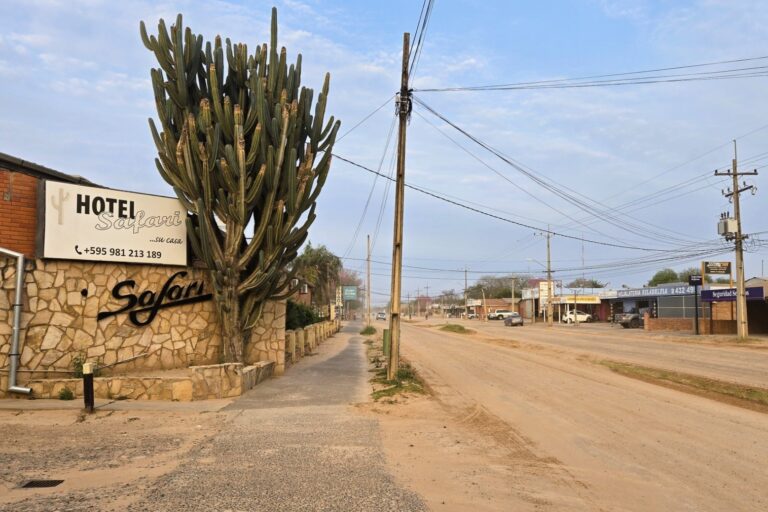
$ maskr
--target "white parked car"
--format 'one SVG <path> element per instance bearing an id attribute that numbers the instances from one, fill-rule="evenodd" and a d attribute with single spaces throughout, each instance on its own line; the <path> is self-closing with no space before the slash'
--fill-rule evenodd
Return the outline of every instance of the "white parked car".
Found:
<path id="1" fill-rule="evenodd" d="M 594 318 L 590 314 L 580 311 L 576 310 L 572 310 L 562 316 L 563 321 L 567 323 L 572 323 L 576 321 L 580 322 L 592 322 Z"/>

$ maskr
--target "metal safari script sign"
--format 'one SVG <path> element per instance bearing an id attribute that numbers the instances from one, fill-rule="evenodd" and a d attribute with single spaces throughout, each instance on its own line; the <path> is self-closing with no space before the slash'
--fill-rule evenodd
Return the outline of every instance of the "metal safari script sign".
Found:
<path id="1" fill-rule="evenodd" d="M 192 281 L 184 285 L 175 283 L 176 279 L 186 277 L 188 273 L 184 270 L 171 275 L 159 291 L 147 290 L 136 292 L 134 290 L 136 284 L 134 280 L 127 280 L 117 283 L 112 290 L 112 296 L 118 300 L 125 301 L 124 305 L 116 310 L 99 312 L 97 318 L 99 320 L 127 312 L 131 323 L 137 326 L 144 326 L 150 324 L 155 318 L 161 309 L 206 301 L 212 298 L 212 293 L 204 293 L 204 281 Z"/>

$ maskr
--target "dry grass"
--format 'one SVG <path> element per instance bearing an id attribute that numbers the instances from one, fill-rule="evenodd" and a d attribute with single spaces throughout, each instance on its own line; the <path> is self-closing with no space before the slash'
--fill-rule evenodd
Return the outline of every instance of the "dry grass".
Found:
<path id="1" fill-rule="evenodd" d="M 768 389 L 754 387 L 673 371 L 659 369 L 637 365 L 606 360 L 602 360 L 598 363 L 607 367 L 613 371 L 622 375 L 684 391 L 748 408 L 768 412 Z"/>
<path id="2" fill-rule="evenodd" d="M 457 324 L 447 324 L 438 328 L 443 331 L 461 334 L 473 334 L 477 331 L 471 330 L 473 329 L 468 329 L 461 325 Z"/>

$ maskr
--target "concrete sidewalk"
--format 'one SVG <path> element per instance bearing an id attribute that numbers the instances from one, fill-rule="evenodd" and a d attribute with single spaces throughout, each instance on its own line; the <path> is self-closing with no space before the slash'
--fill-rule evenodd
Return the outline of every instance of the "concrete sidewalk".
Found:
<path id="1" fill-rule="evenodd" d="M 250 510 L 289 511 L 417 511 L 426 509 L 419 497 L 397 485 L 384 466 L 377 420 L 356 413 L 351 405 L 366 400 L 368 391 L 366 355 L 362 337 L 357 335 L 361 325 L 354 322 L 321 345 L 316 356 L 306 358 L 290 369 L 286 376 L 265 382 L 234 401 L 224 409 L 230 417 L 220 434 L 207 443 L 193 449 L 177 469 L 155 482 L 134 510 L 174 511 Z"/>

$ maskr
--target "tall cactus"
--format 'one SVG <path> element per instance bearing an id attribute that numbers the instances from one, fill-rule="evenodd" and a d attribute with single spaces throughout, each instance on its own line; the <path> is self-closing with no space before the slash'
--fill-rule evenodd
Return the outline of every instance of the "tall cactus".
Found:
<path id="1" fill-rule="evenodd" d="M 313 90 L 301 86 L 301 55 L 288 67 L 285 47 L 277 53 L 277 11 L 272 8 L 271 43 L 262 45 L 249 55 L 246 44 L 232 44 L 228 38 L 224 49 L 219 35 L 212 46 L 188 28 L 183 31 L 181 14 L 169 31 L 161 18 L 157 36 L 148 36 L 144 23 L 139 24 L 143 44 L 154 53 L 160 67 L 150 70 L 161 131 L 150 118 L 149 125 L 159 155 L 155 162 L 162 177 L 169 183 L 190 214 L 187 223 L 193 253 L 205 263 L 211 275 L 223 339 L 224 361 L 243 361 L 244 345 L 267 300 L 287 297 L 294 272 L 288 269 L 315 218 L 315 203 L 330 170 L 331 151 L 341 122 L 324 119 L 330 78 L 327 73 L 312 115 Z"/>

